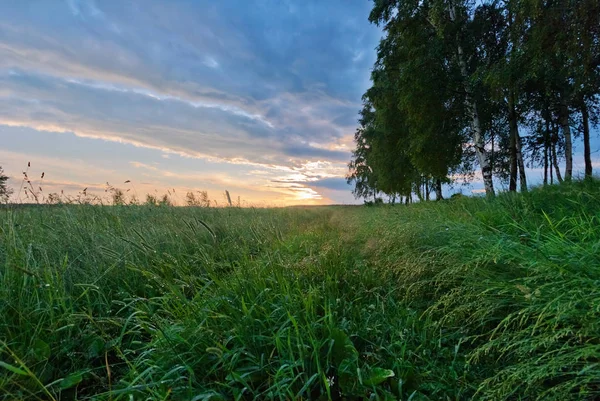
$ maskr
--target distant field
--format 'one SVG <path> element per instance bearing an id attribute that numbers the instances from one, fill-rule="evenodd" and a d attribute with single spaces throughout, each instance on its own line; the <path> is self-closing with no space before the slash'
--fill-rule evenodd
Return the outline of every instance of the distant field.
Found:
<path id="1" fill-rule="evenodd" d="M 146 206 L 63 206 L 0 209 L 0 400 L 299 400 L 303 399 L 394 400 L 591 400 L 600 398 L 600 183 L 591 181 L 533 190 L 525 195 L 505 194 L 492 200 L 467 198 L 408 206 L 288 208 L 281 209 L 189 208 Z"/>

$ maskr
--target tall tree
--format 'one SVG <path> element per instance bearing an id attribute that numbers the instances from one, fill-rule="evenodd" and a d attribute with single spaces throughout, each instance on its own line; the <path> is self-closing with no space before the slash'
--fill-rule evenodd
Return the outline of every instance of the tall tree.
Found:
<path id="1" fill-rule="evenodd" d="M 350 180 L 356 183 L 355 195 L 360 196 L 381 191 L 390 194 L 401 194 L 409 199 L 412 191 L 421 199 L 427 199 L 428 188 L 423 189 L 423 180 L 431 180 L 439 199 L 442 182 L 447 182 L 456 171 L 471 171 L 476 156 L 487 195 L 494 195 L 494 178 L 507 181 L 510 191 L 527 191 L 525 159 L 544 166 L 544 182 L 563 179 L 558 161 L 565 161 L 565 180 L 573 176 L 573 139 L 580 131 L 583 135 L 586 175 L 591 175 L 590 125 L 597 120 L 600 95 L 600 2 L 596 0 L 493 0 L 478 2 L 467 0 L 375 0 L 368 19 L 384 29 L 372 75 L 373 86 L 365 93 L 361 124 L 356 136 L 357 146 L 350 167 Z"/>
<path id="2" fill-rule="evenodd" d="M 480 85 L 475 75 L 476 57 L 473 43 L 468 34 L 468 28 L 471 21 L 465 2 L 443 0 L 415 1 L 402 1 L 376 0 L 370 16 L 370 21 L 384 26 L 387 36 L 381 41 L 388 51 L 379 54 L 378 64 L 393 66 L 399 71 L 410 71 L 397 94 L 405 99 L 405 104 L 419 106 L 409 109 L 408 118 L 412 122 L 428 118 L 430 129 L 422 125 L 415 128 L 413 135 L 423 138 L 436 138 L 438 142 L 438 150 L 443 151 L 439 145 L 439 137 L 453 137 L 448 143 L 453 146 L 458 138 L 471 145 L 475 150 L 481 170 L 486 190 L 489 195 L 494 193 L 490 156 L 486 146 L 486 134 L 481 115 L 481 103 Z M 440 110 L 447 110 L 442 119 L 436 118 Z M 410 60 L 402 63 L 402 53 L 408 56 Z M 435 66 L 439 67 L 434 73 L 430 72 Z"/>

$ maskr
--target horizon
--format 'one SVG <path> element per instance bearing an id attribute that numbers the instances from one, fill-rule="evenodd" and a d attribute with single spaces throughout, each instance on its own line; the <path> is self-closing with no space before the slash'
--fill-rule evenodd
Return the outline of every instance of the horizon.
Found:
<path id="1" fill-rule="evenodd" d="M 223 2 L 100 2 L 92 0 L 69 0 L 58 2 L 0 5 L 3 17 L 0 21 L 0 139 L 5 144 L 0 151 L 0 162 L 15 192 L 12 201 L 27 201 L 19 189 L 27 163 L 31 163 L 30 177 L 36 180 L 44 173 L 43 194 L 63 192 L 73 196 L 87 187 L 87 193 L 102 197 L 108 185 L 135 193 L 142 202 L 145 194 L 160 195 L 175 191 L 174 201 L 179 204 L 188 191 L 208 191 L 210 199 L 223 202 L 225 189 L 250 206 L 278 206 L 358 203 L 345 179 L 363 93 L 368 88 L 381 30 L 368 22 L 371 1 L 295 2 L 290 1 L 241 4 L 232 0 Z M 444 192 L 479 192 L 483 186 L 478 176 L 467 186 L 446 187 Z M 579 140 L 574 149 L 575 174 L 584 170 Z M 599 143 L 596 132 L 591 141 L 595 168 L 600 167 L 598 156 Z M 540 169 L 527 169 L 532 184 L 540 183 Z"/>

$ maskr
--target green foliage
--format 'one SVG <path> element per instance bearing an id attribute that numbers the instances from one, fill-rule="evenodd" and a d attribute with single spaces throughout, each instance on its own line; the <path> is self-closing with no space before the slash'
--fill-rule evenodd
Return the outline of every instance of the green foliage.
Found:
<path id="1" fill-rule="evenodd" d="M 356 148 L 349 169 L 348 181 L 355 184 L 355 197 L 369 198 L 381 192 L 391 195 L 416 193 L 423 178 L 449 183 L 456 173 L 469 177 L 474 171 L 476 155 L 488 195 L 494 194 L 492 176 L 508 183 L 509 191 L 517 191 L 517 179 L 523 192 L 527 189 L 525 163 L 528 156 L 532 166 L 544 166 L 546 183 L 549 170 L 555 170 L 558 178 L 560 158 L 566 159 L 565 180 L 572 177 L 573 138 L 579 130 L 583 133 L 585 169 L 586 176 L 592 176 L 590 125 L 598 121 L 600 109 L 600 4 L 597 0 L 571 1 L 514 0 L 477 2 L 437 0 L 374 0 L 369 20 L 385 31 L 378 47 L 377 59 L 371 76 L 372 86 L 364 95 L 361 125 L 355 135 Z"/>
<path id="2" fill-rule="evenodd" d="M 287 399 L 410 400 L 467 399 L 498 400 L 528 399 L 539 400 L 598 399 L 600 386 L 600 294 L 597 283 L 600 278 L 600 183 L 588 179 L 490 199 L 462 197 L 407 207 L 336 207 L 271 209 L 74 206 L 3 208 L 0 215 L 0 399 L 109 400 L 150 399 L 222 400 L 239 399 L 276 400 Z"/>
<path id="3" fill-rule="evenodd" d="M 9 177 L 5 175 L 4 171 L 1 166 L 0 169 L 0 202 L 7 202 L 10 196 L 13 192 L 13 191 L 8 185 L 8 181 Z"/>
<path id="4" fill-rule="evenodd" d="M 357 146 L 350 164 L 349 182 L 355 182 L 355 196 L 365 198 L 379 191 L 392 195 L 398 194 L 408 196 L 413 192 L 415 184 L 419 186 L 425 176 L 443 180 L 461 164 L 461 145 L 464 139 L 458 123 L 459 118 L 457 106 L 464 103 L 464 99 L 457 95 L 456 82 L 447 79 L 444 63 L 442 40 L 435 34 L 435 30 L 426 19 L 413 18 L 409 20 L 396 19 L 395 24 L 386 26 L 387 36 L 381 40 L 378 50 L 378 59 L 371 76 L 374 85 L 363 96 L 364 107 L 361 113 L 360 127 L 354 136 Z"/>

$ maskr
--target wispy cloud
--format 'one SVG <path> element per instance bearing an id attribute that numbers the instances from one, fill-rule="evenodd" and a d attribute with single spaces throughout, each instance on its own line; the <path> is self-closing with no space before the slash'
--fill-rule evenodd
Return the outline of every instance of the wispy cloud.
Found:
<path id="1" fill-rule="evenodd" d="M 83 138 L 95 138 L 157 150 L 162 155 L 176 155 L 202 159 L 217 166 L 246 165 L 273 179 L 274 171 L 300 171 L 312 179 L 343 175 L 349 152 L 348 142 L 353 133 L 360 102 L 374 57 L 374 48 L 380 32 L 366 21 L 370 5 L 362 2 L 330 1 L 247 3 L 231 1 L 166 2 L 156 0 L 125 2 L 115 1 L 68 0 L 58 3 L 39 3 L 33 8 L 24 3 L 0 6 L 0 124 L 13 127 L 29 127 L 42 132 L 68 132 Z M 330 163 L 327 172 L 319 171 L 316 163 Z M 126 164 L 127 155 L 121 155 Z"/>

